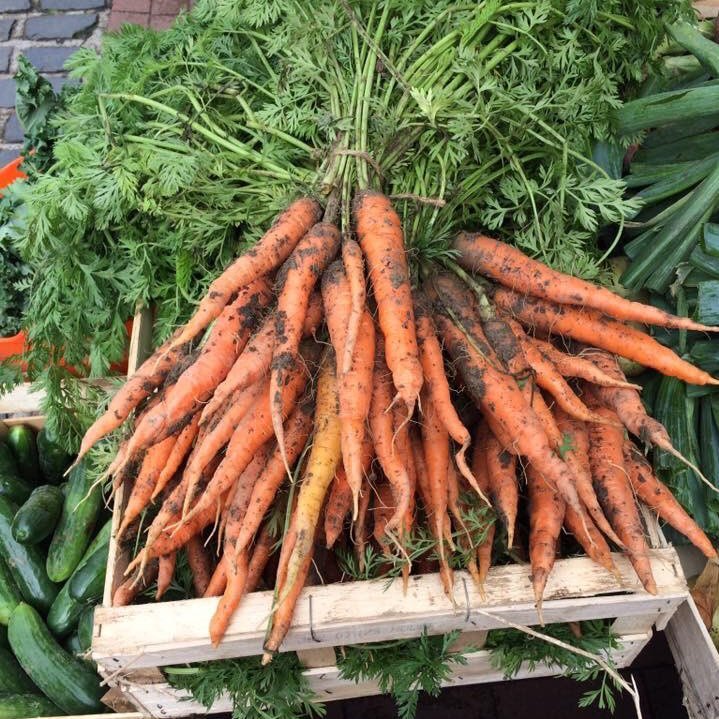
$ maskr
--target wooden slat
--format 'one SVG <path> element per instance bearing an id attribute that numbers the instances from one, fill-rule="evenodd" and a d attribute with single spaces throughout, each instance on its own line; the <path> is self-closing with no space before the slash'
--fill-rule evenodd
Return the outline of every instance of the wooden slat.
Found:
<path id="1" fill-rule="evenodd" d="M 165 683 L 147 685 L 130 682 L 121 682 L 119 686 L 140 708 L 156 717 L 180 717 L 205 714 L 207 710 Z M 366 682 L 356 683 L 341 679 L 336 666 L 308 669 L 304 673 L 321 702 L 325 702 L 381 694 L 377 682 Z M 467 664 L 453 666 L 451 675 L 443 686 L 455 686 L 502 681 L 506 678 L 492 666 L 490 651 L 480 651 L 467 655 Z M 649 640 L 650 635 L 639 635 L 620 636 L 618 648 L 610 652 L 614 663 L 620 668 L 628 666 Z M 540 664 L 531 669 L 523 665 L 515 678 L 519 680 L 526 678 L 537 678 L 555 675 L 558 668 Z M 233 709 L 228 699 L 221 699 L 211 709 L 209 713 L 228 713 Z"/>
<path id="2" fill-rule="evenodd" d="M 378 580 L 305 588 L 298 602 L 293 624 L 282 648 L 286 651 L 413 637 L 426 630 L 433 635 L 456 629 L 481 630 L 502 626 L 500 621 L 477 613 L 482 609 L 521 624 L 535 624 L 537 620 L 528 568 L 510 564 L 493 568 L 486 584 L 486 600 L 481 597 L 464 571 L 456 573 L 455 595 L 461 605 L 454 608 L 444 596 L 438 574 L 412 576 L 405 596 L 401 581 Z M 94 619 L 99 628 L 93 643 L 93 659 L 109 671 L 130 665 L 135 668 L 260 654 L 273 592 L 258 592 L 247 596 L 231 621 L 225 640 L 216 650 L 209 643 L 208 625 L 217 605 L 217 598 L 179 601 L 171 604 L 149 604 L 111 609 L 97 608 Z M 615 617 L 669 613 L 687 597 L 686 584 L 673 548 L 651 550 L 652 566 L 659 590 L 657 597 L 644 593 L 628 560 L 620 555 L 613 556 L 621 576 L 621 583 L 600 566 L 585 557 L 558 560 L 547 585 L 543 612 L 546 623 Z M 312 607 L 313 624 L 310 628 L 310 603 Z M 465 589 L 468 605 L 464 605 Z"/>
<path id="3" fill-rule="evenodd" d="M 41 404 L 44 398 L 44 392 L 40 391 L 32 391 L 30 383 L 24 383 L 14 388 L 9 392 L 0 396 L 0 414 L 27 415 L 37 415 L 41 413 Z"/>
<path id="4" fill-rule="evenodd" d="M 703 623 L 691 596 L 686 602 L 682 603 L 668 624 L 665 633 L 683 685 L 685 701 L 691 719 L 719 719 L 719 654 L 714 646 L 707 630 Z"/>

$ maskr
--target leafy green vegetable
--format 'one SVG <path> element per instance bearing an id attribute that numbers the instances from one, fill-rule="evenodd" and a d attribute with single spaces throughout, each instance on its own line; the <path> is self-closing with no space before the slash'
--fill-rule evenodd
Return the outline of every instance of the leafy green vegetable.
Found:
<path id="1" fill-rule="evenodd" d="M 426 632 L 416 639 L 344 647 L 342 652 L 338 653 L 338 666 L 341 678 L 357 682 L 377 681 L 381 692 L 391 694 L 396 702 L 399 719 L 413 719 L 416 713 L 420 690 L 425 691 L 432 696 L 438 696 L 444 683 L 451 675 L 454 666 L 467 664 L 466 654 L 473 650 L 469 647 L 454 651 L 452 646 L 459 635 L 458 630 L 441 636 L 428 636 Z"/>
<path id="2" fill-rule="evenodd" d="M 581 682 L 595 681 L 601 676 L 599 687 L 587 691 L 580 701 L 581 708 L 597 702 L 599 708 L 613 710 L 616 704 L 611 677 L 605 673 L 601 667 L 587 658 L 514 629 L 492 630 L 488 636 L 486 646 L 492 653 L 492 665 L 503 672 L 506 678 L 514 677 L 523 665 L 531 670 L 541 663 L 559 669 L 563 675 Z M 610 666 L 614 667 L 609 651 L 618 647 L 617 637 L 612 633 L 610 624 L 602 620 L 580 622 L 581 637 L 576 636 L 568 624 L 553 624 L 541 628 L 542 633 L 592 653 L 603 657 Z"/>
<path id="3" fill-rule="evenodd" d="M 304 676 L 296 653 L 283 653 L 275 656 L 269 665 L 262 667 L 260 657 L 252 657 L 201 663 L 185 667 L 169 667 L 164 670 L 171 685 L 178 689 L 187 691 L 193 699 L 208 709 L 221 697 L 229 697 L 233 706 L 232 719 L 293 719 L 304 714 L 322 716 L 325 712 L 324 705 L 315 701 L 314 694 Z"/>

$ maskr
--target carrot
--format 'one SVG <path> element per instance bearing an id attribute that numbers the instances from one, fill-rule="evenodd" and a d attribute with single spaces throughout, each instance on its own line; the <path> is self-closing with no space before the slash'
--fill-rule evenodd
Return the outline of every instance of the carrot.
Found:
<path id="1" fill-rule="evenodd" d="M 390 531 L 399 525 L 408 510 L 410 501 L 410 484 L 406 469 L 399 460 L 394 450 L 394 430 L 392 416 L 389 410 L 393 402 L 391 380 L 388 368 L 385 362 L 384 343 L 379 335 L 377 341 L 372 393 L 369 417 L 369 424 L 376 455 L 380 465 L 392 488 L 395 500 L 395 515 L 389 520 L 386 530 Z"/>
<path id="2" fill-rule="evenodd" d="M 686 537 L 709 559 L 716 559 L 718 555 L 716 550 L 707 536 L 687 513 L 668 489 L 654 474 L 650 465 L 638 449 L 630 442 L 625 440 L 623 450 L 625 463 L 632 488 L 641 501 L 657 513 L 661 518 Z"/>
<path id="3" fill-rule="evenodd" d="M 676 457 L 689 466 L 698 476 L 706 481 L 700 470 L 673 447 L 670 436 L 662 424 L 647 414 L 638 392 L 632 389 L 599 387 L 591 389 L 600 402 L 614 411 L 624 426 L 633 434 L 643 441 L 648 442 Z M 625 379 L 617 362 L 615 357 L 595 349 L 586 350 L 587 357 L 604 372 L 613 377 Z"/>
<path id="4" fill-rule="evenodd" d="M 352 491 L 347 482 L 344 467 L 340 466 L 332 482 L 325 509 L 324 526 L 326 548 L 331 549 L 342 531 L 346 514 L 352 510 Z"/>
<path id="5" fill-rule="evenodd" d="M 559 537 L 565 512 L 565 504 L 560 496 L 535 467 L 528 465 L 526 472 L 530 503 L 529 507 L 530 527 L 529 549 L 531 569 L 531 578 L 540 624 L 544 624 L 541 610 L 543 597 L 547 581 L 555 562 Z"/>
<path id="6" fill-rule="evenodd" d="M 612 526 L 626 547 L 631 562 L 645 589 L 652 594 L 657 594 L 657 588 L 652 572 L 640 517 L 637 509 L 629 480 L 625 469 L 622 450 L 624 439 L 622 430 L 614 426 L 593 424 L 588 426 L 590 444 L 589 449 L 589 459 L 596 493 Z M 595 410 L 601 413 L 609 419 L 613 419 L 617 416 L 609 409 L 599 407 Z"/>
<path id="7" fill-rule="evenodd" d="M 430 503 L 428 517 L 433 526 L 433 533 L 436 537 L 441 565 L 446 562 L 446 558 L 443 537 L 444 519 L 447 514 L 448 500 L 448 468 L 450 456 L 448 432 L 438 415 L 431 397 L 427 392 L 423 391 L 420 396 L 423 413 L 423 420 L 421 424 L 423 455 L 427 473 Z"/>
<path id="8" fill-rule="evenodd" d="M 189 424 L 178 434 L 175 442 L 165 464 L 162 468 L 156 482 L 151 499 L 154 500 L 164 489 L 171 480 L 182 463 L 185 459 L 197 435 L 198 431 L 200 416 L 199 411 L 193 417 Z"/>
<path id="9" fill-rule="evenodd" d="M 542 263 L 529 258 L 517 248 L 483 235 L 472 233 L 460 233 L 453 246 L 459 253 L 458 261 L 465 269 L 485 275 L 513 290 L 529 294 L 555 303 L 592 308 L 616 320 L 631 321 L 671 328 L 704 331 L 719 331 L 719 328 L 696 323 L 687 318 L 674 316 L 657 308 L 625 299 L 606 289 L 580 279 L 553 270 Z"/>
<path id="10" fill-rule="evenodd" d="M 503 288 L 497 288 L 494 294 L 494 300 L 498 307 L 513 315 L 525 325 L 533 326 L 545 331 L 570 337 L 574 339 L 621 355 L 669 376 L 677 377 L 688 383 L 703 385 L 718 385 L 719 380 L 678 357 L 671 349 L 662 345 L 647 334 L 609 318 L 592 309 L 583 309 L 564 305 L 560 306 L 535 298 L 525 296 Z"/>
<path id="11" fill-rule="evenodd" d="M 318 203 L 310 198 L 300 198 L 291 204 L 276 220 L 271 227 L 255 245 L 241 256 L 216 279 L 212 283 L 194 315 L 170 344 L 169 349 L 186 342 L 208 326 L 210 322 L 219 315 L 233 294 L 259 277 L 265 275 L 278 266 L 286 259 L 300 240 L 320 217 L 321 209 Z"/>
<path id="12" fill-rule="evenodd" d="M 248 560 L 247 551 L 243 549 L 226 567 L 227 583 L 223 594 L 211 619 L 209 629 L 210 638 L 213 646 L 217 647 L 227 631 L 231 618 L 245 594 L 248 569 Z"/>
<path id="13" fill-rule="evenodd" d="M 422 368 L 419 359 L 415 327 L 408 266 L 400 220 L 387 197 L 379 192 L 366 190 L 356 194 L 354 202 L 354 216 L 359 243 L 365 256 L 378 310 L 378 321 L 386 343 L 387 362 L 398 397 L 404 401 L 411 415 L 423 383 Z"/>
<path id="14" fill-rule="evenodd" d="M 283 387 L 298 360 L 298 350 L 310 296 L 315 285 L 336 253 L 340 242 L 340 233 L 336 226 L 327 222 L 320 222 L 313 226 L 297 245 L 278 273 L 278 283 L 281 288 L 278 298 L 275 314 L 276 339 L 272 357 L 270 381 L 271 419 L 277 441 L 284 458 L 283 420 L 289 408 L 283 405 Z M 291 471 L 285 458 L 285 466 L 289 477 Z"/>
<path id="15" fill-rule="evenodd" d="M 428 310 L 426 303 L 418 300 L 415 304 L 416 330 L 420 359 L 423 368 L 424 386 L 432 399 L 438 416 L 452 438 L 460 447 L 455 457 L 460 472 L 472 485 L 476 483 L 467 464 L 465 454 L 471 442 L 471 435 L 460 419 L 451 401 L 449 384 L 445 373 L 441 347 L 437 338 L 436 328 Z"/>
<path id="16" fill-rule="evenodd" d="M 619 578 L 619 573 L 612 559 L 610 549 L 605 539 L 593 521 L 588 520 L 583 524 L 580 517 L 570 508 L 565 509 L 564 526 L 574 537 L 589 557 Z"/>
<path id="17" fill-rule="evenodd" d="M 246 593 L 254 592 L 259 584 L 270 557 L 273 554 L 277 541 L 276 537 L 272 534 L 270 522 L 266 522 L 258 534 L 254 543 L 248 569 L 248 574 L 246 584 Z"/>
<path id="18" fill-rule="evenodd" d="M 586 427 L 583 423 L 570 417 L 559 408 L 554 407 L 554 416 L 558 427 L 562 435 L 562 442 L 561 455 L 573 472 L 578 495 L 596 526 L 619 547 L 624 548 L 623 544 L 605 517 L 594 490 L 589 460 L 589 439 Z M 590 538 L 593 536 L 588 525 L 582 536 L 589 534 Z"/>
<path id="19" fill-rule="evenodd" d="M 389 522 L 396 513 L 396 501 L 391 486 L 388 482 L 379 482 L 375 488 L 375 501 L 373 505 L 373 537 L 386 556 L 390 556 L 391 552 L 389 540 L 387 536 L 387 526 Z"/>
<path id="20" fill-rule="evenodd" d="M 171 584 L 173 579 L 176 565 L 177 553 L 174 551 L 159 557 L 159 563 L 157 583 L 157 589 L 155 599 L 157 602 L 162 598 Z"/>
<path id="21" fill-rule="evenodd" d="M 458 529 L 468 535 L 469 533 L 462 514 L 462 509 L 460 499 L 460 483 L 456 467 L 452 458 L 450 458 L 448 463 L 447 476 L 447 505 L 448 509 L 451 514 Z M 450 534 L 448 542 L 451 549 L 455 549 L 451 532 L 451 522 L 450 525 Z M 445 520 L 445 541 L 446 539 L 446 518 Z"/>
<path id="22" fill-rule="evenodd" d="M 119 541 L 132 522 L 140 515 L 150 502 L 160 473 L 167 461 L 177 440 L 176 436 L 170 436 L 149 448 L 145 455 L 139 473 L 136 478 L 116 535 L 116 540 Z"/>
<path id="23" fill-rule="evenodd" d="M 531 405 L 537 416 L 547 436 L 550 445 L 561 457 L 562 435 L 557 425 L 554 417 L 541 392 L 536 389 L 532 392 L 531 399 Z"/>
<path id="24" fill-rule="evenodd" d="M 365 550 L 368 539 L 368 525 L 367 518 L 372 488 L 368 477 L 364 487 L 364 492 L 360 493 L 360 498 L 357 518 L 354 522 L 352 530 L 353 530 L 354 551 L 361 572 L 365 570 Z"/>
<path id="25" fill-rule="evenodd" d="M 347 372 L 342 371 L 348 324 L 350 320 L 352 299 L 350 287 L 341 262 L 337 261 L 329 266 L 322 279 L 322 294 L 325 314 L 331 341 L 336 353 L 342 439 L 342 453 L 346 478 L 352 492 L 353 502 L 353 518 L 356 516 L 363 473 L 362 466 L 362 444 L 365 433 L 365 426 L 370 406 L 375 348 L 375 332 L 374 323 L 368 311 L 363 307 L 360 319 L 360 334 L 356 339 L 354 352 Z"/>
<path id="26" fill-rule="evenodd" d="M 449 352 L 453 358 L 464 380 L 470 395 L 485 415 L 496 421 L 505 435 L 513 438 L 518 451 L 529 460 L 539 472 L 555 485 L 566 502 L 583 517 L 584 513 L 574 486 L 572 473 L 563 460 L 553 452 L 544 429 L 535 411 L 527 403 L 514 378 L 495 369 L 489 361 L 467 344 L 461 331 L 444 315 L 438 314 L 437 321 Z"/>
<path id="27" fill-rule="evenodd" d="M 130 605 L 140 591 L 148 587 L 154 581 L 158 574 L 158 560 L 153 560 L 144 569 L 143 573 L 137 578 L 130 577 L 123 582 L 115 591 L 112 598 L 112 607 L 120 607 Z"/>
<path id="28" fill-rule="evenodd" d="M 285 564 L 281 559 L 282 573 L 278 572 L 276 587 L 278 597 L 273 612 L 272 626 L 264 646 L 266 652 L 262 662 L 267 662 L 278 648 L 288 630 L 297 599 L 306 579 L 314 552 L 314 539 L 327 490 L 341 459 L 341 441 L 336 360 L 332 351 L 327 351 L 323 360 L 317 383 L 315 430 L 312 447 L 303 476 L 294 513 L 294 528 L 295 540 Z"/>
<path id="29" fill-rule="evenodd" d="M 475 433 L 475 443 L 472 458 L 472 472 L 484 494 L 490 494 L 490 482 L 487 463 L 487 447 L 489 439 L 491 433 L 486 422 L 482 421 L 478 426 Z M 478 574 L 475 580 L 482 595 L 484 595 L 484 586 L 491 564 L 493 544 L 497 525 L 492 521 L 488 526 L 484 540 L 480 542 L 477 548 Z"/>
<path id="30" fill-rule="evenodd" d="M 276 323 L 274 313 L 270 313 L 261 326 L 252 336 L 225 379 L 218 386 L 202 413 L 202 423 L 205 424 L 220 408 L 233 393 L 246 388 L 262 379 L 270 370 L 276 334 Z M 303 337 L 313 336 L 322 321 L 323 312 L 320 294 L 315 291 L 310 297 L 303 325 Z"/>
<path id="31" fill-rule="evenodd" d="M 601 419 L 591 411 L 574 392 L 555 366 L 536 346 L 532 344 L 519 323 L 509 317 L 508 322 L 512 330 L 519 341 L 524 355 L 530 367 L 533 371 L 538 386 L 550 393 L 559 406 L 568 414 L 576 419 L 588 422 L 597 422 Z"/>
<path id="32" fill-rule="evenodd" d="M 516 457 L 505 450 L 493 434 L 489 433 L 486 442 L 486 458 L 487 472 L 489 479 L 490 497 L 493 505 L 507 532 L 507 545 L 510 549 L 513 545 L 515 528 L 519 499 L 519 489 L 516 474 Z"/>
<path id="33" fill-rule="evenodd" d="M 227 585 L 227 571 L 226 556 L 223 554 L 214 570 L 204 594 L 203 597 L 212 597 L 221 596 L 224 592 Z"/>
<path id="34" fill-rule="evenodd" d="M 74 464 L 77 464 L 98 441 L 120 426 L 130 414 L 144 399 L 152 394 L 156 388 L 160 386 L 174 366 L 185 356 L 187 348 L 183 343 L 179 343 L 171 352 L 169 348 L 175 339 L 171 339 L 156 350 L 154 354 L 146 360 L 118 391 L 110 402 L 105 413 L 92 424 L 83 437 L 78 455 Z"/>
<path id="35" fill-rule="evenodd" d="M 551 343 L 532 337 L 528 337 L 528 341 L 536 347 L 549 361 L 553 363 L 562 376 L 580 378 L 597 385 L 607 387 L 620 387 L 639 390 L 641 386 L 614 378 L 601 371 L 598 367 L 588 360 L 580 356 L 567 354 L 554 347 Z"/>
<path id="36" fill-rule="evenodd" d="M 407 412 L 403 402 L 396 402 L 392 409 L 395 444 L 395 451 L 400 463 L 405 467 L 408 479 L 410 500 L 401 524 L 399 543 L 405 556 L 402 565 L 403 593 L 407 594 L 410 571 L 413 565 L 407 549 L 414 526 L 416 508 L 417 472 L 410 446 L 409 433 L 409 424 L 407 420 Z M 450 596 L 452 602 L 454 597 Z"/>
<path id="37" fill-rule="evenodd" d="M 244 344 L 258 316 L 259 309 L 267 304 L 271 297 L 271 288 L 265 278 L 260 278 L 241 290 L 236 300 L 225 308 L 212 329 L 210 335 L 197 360 L 182 375 L 163 401 L 144 417 L 131 439 L 127 451 L 129 457 L 146 447 L 183 428 L 226 375 Z"/>
<path id="38" fill-rule="evenodd" d="M 248 546 L 259 527 L 265 514 L 271 505 L 280 486 L 286 478 L 284 463 L 279 448 L 275 447 L 272 454 L 267 461 L 262 473 L 253 487 L 248 506 L 235 541 L 235 551 L 238 552 Z M 287 421 L 285 431 L 287 457 L 291 466 L 298 459 L 306 443 L 312 428 L 312 413 L 314 406 L 310 397 L 305 397 L 297 406 Z"/>
<path id="39" fill-rule="evenodd" d="M 197 442 L 188 460 L 182 476 L 187 482 L 187 490 L 182 513 L 188 513 L 190 503 L 194 498 L 196 485 L 205 467 L 230 440 L 245 416 L 267 395 L 270 383 L 266 380 L 260 382 L 233 395 L 224 414 L 219 417 L 216 425 L 208 430 L 201 442 Z"/>
<path id="40" fill-rule="evenodd" d="M 360 331 L 360 325 L 366 302 L 366 288 L 364 274 L 364 263 L 361 248 L 354 240 L 345 238 L 342 243 L 342 260 L 346 277 L 349 283 L 351 302 L 351 309 L 347 327 L 347 336 L 343 356 L 341 362 L 341 374 L 349 372 L 351 367 L 357 337 Z"/>

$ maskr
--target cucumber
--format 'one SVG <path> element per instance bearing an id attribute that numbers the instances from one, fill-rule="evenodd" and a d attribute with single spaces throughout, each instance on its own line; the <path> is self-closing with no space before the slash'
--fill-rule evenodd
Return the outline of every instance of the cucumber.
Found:
<path id="1" fill-rule="evenodd" d="M 59 587 L 50 580 L 44 565 L 44 559 L 38 548 L 20 544 L 13 538 L 11 526 L 17 507 L 4 498 L 0 496 L 0 557 L 5 560 L 25 601 L 32 605 L 44 613 L 48 611 L 59 591 Z"/>
<path id="2" fill-rule="evenodd" d="M 0 648 L 9 648 L 9 645 L 7 635 L 7 626 L 3 624 L 0 624 Z"/>
<path id="3" fill-rule="evenodd" d="M 99 485 L 93 487 L 94 479 L 87 470 L 86 463 L 82 461 L 71 471 L 68 489 L 63 505 L 61 517 L 51 542 L 47 557 L 47 573 L 50 578 L 58 582 L 67 580 L 78 565 L 92 538 L 92 532 L 102 505 L 102 491 Z"/>
<path id="4" fill-rule="evenodd" d="M 104 708 L 100 701 L 105 691 L 100 685 L 100 677 L 89 667 L 63 650 L 53 637 L 39 615 L 32 607 L 23 603 L 18 606 L 11 616 L 9 627 L 9 639 L 13 650 L 20 664 L 43 693 L 64 711 L 70 714 L 100 713 Z"/>
<path id="5" fill-rule="evenodd" d="M 63 646 L 66 651 L 73 656 L 83 661 L 81 656 L 84 652 L 80 640 L 78 632 L 75 632 L 65 639 Z"/>
<path id="6" fill-rule="evenodd" d="M 109 544 L 105 544 L 96 550 L 83 567 L 77 570 L 69 581 L 69 593 L 71 598 L 81 603 L 95 602 L 102 597 L 108 558 Z"/>
<path id="7" fill-rule="evenodd" d="M 31 545 L 38 544 L 52 533 L 59 519 L 64 501 L 64 496 L 58 487 L 50 485 L 44 485 L 35 489 L 27 500 L 20 508 L 13 519 L 12 528 L 13 537 L 20 543 Z"/>
<path id="8" fill-rule="evenodd" d="M 9 649 L 0 649 L 0 694 L 12 693 L 35 692 L 37 689 L 32 681 L 23 670 L 13 654 Z"/>
<path id="9" fill-rule="evenodd" d="M 43 480 L 38 457 L 35 432 L 31 427 L 24 425 L 15 425 L 10 428 L 6 440 L 15 457 L 21 473 L 22 477 L 34 485 L 42 484 Z"/>
<path id="10" fill-rule="evenodd" d="M 83 608 L 81 604 L 70 597 L 69 588 L 72 576 L 60 591 L 47 616 L 48 626 L 55 636 L 64 637 L 76 627 Z M 100 546 L 108 544 L 110 537 L 112 520 L 109 520 L 98 533 L 83 557 L 75 572 L 79 571 Z"/>
<path id="11" fill-rule="evenodd" d="M 0 496 L 5 496 L 19 504 L 23 503 L 29 496 L 32 491 L 32 485 L 21 477 L 19 468 L 13 453 L 8 445 L 0 442 Z"/>
<path id="12" fill-rule="evenodd" d="M 57 485 L 61 483 L 65 472 L 72 462 L 72 456 L 57 444 L 54 436 L 49 430 L 47 426 L 44 426 L 37 435 L 37 448 L 40 467 L 47 482 Z"/>
<path id="13" fill-rule="evenodd" d="M 95 606 L 89 605 L 83 610 L 78 623 L 77 635 L 79 640 L 81 651 L 84 653 L 88 652 L 91 647 Z"/>
<path id="14" fill-rule="evenodd" d="M 10 616 L 16 607 L 22 600 L 22 596 L 9 568 L 3 559 L 0 556 L 0 625 L 7 625 Z"/>
<path id="15" fill-rule="evenodd" d="M 25 719 L 28 717 L 47 717 L 58 716 L 62 713 L 60 709 L 48 699 L 40 694 L 28 694 L 14 694 L 0 695 L 0 719 Z"/>
<path id="16" fill-rule="evenodd" d="M 19 476 L 20 470 L 13 453 L 7 444 L 1 441 L 0 442 L 0 476 L 6 474 L 10 474 L 14 476 Z"/>

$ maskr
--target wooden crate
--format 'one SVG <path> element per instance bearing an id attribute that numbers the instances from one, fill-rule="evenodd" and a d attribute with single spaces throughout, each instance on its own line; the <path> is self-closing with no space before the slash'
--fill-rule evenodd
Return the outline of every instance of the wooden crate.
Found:
<path id="1" fill-rule="evenodd" d="M 438 575 L 411 576 L 406 596 L 399 581 L 376 580 L 306 588 L 299 599 L 293 625 L 281 649 L 298 653 L 311 686 L 323 702 L 379 693 L 374 683 L 355 684 L 339 678 L 334 649 L 344 645 L 416 637 L 425 631 L 433 635 L 459 629 L 464 646 L 482 647 L 487 630 L 504 627 L 502 619 L 521 624 L 538 624 L 528 567 L 517 565 L 491 568 L 484 597 L 480 596 L 468 574 L 457 571 L 455 584 L 456 608 L 445 598 Z M 127 495 L 122 487 L 116 495 L 109 565 L 103 604 L 96 610 L 92 654 L 107 682 L 145 714 L 161 717 L 186 716 L 205 711 L 169 686 L 160 668 L 171 664 L 260 655 L 272 599 L 272 591 L 256 592 L 246 597 L 229 626 L 225 639 L 217 649 L 209 644 L 208 625 L 219 599 L 213 598 L 111 608 L 111 596 L 122 580 L 129 558 L 114 539 Z M 628 666 L 650 638 L 654 628 L 661 630 L 689 594 L 676 552 L 666 544 L 652 516 L 645 516 L 651 545 L 651 560 L 658 587 L 656 597 L 644 592 L 628 560 L 620 555 L 613 556 L 621 574 L 619 579 L 585 557 L 558 560 L 546 588 L 543 615 L 547 623 L 610 618 L 621 642 L 613 657 L 619 667 Z M 448 684 L 454 685 L 496 681 L 503 677 L 492 667 L 488 651 L 480 650 L 469 655 L 467 666 L 457 668 Z M 151 352 L 151 317 L 145 311 L 136 317 L 130 352 L 130 373 Z M 537 667 L 531 676 L 546 676 L 556 673 L 556 668 Z M 211 712 L 227 711 L 228 702 L 218 702 Z M 530 675 L 524 667 L 518 677 Z"/>

